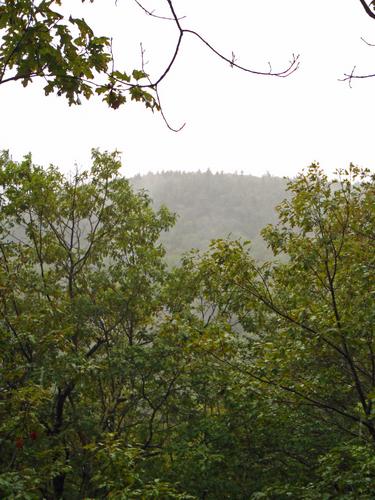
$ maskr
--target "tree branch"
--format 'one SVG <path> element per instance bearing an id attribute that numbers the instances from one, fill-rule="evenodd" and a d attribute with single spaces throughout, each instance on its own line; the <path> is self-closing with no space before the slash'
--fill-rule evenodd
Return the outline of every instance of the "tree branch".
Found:
<path id="1" fill-rule="evenodd" d="M 356 75 L 354 74 L 356 67 L 357 66 L 354 66 L 350 74 L 347 74 L 345 73 L 343 78 L 339 79 L 339 81 L 348 81 L 349 87 L 352 88 L 352 87 L 351 83 L 353 79 L 364 79 L 371 78 L 375 77 L 375 73 L 368 74 L 362 75 Z"/>
<path id="2" fill-rule="evenodd" d="M 171 126 L 164 112 L 157 86 L 156 86 L 154 90 L 155 92 L 157 102 L 162 118 L 168 129 L 174 132 L 178 132 L 182 130 L 185 126 L 187 122 L 185 122 L 180 126 L 176 128 Z M 144 60 L 145 49 L 143 47 L 142 43 L 140 43 L 141 55 L 141 66 L 142 70 L 146 75 L 145 66 L 147 64 Z M 148 81 L 152 86 L 152 83 L 149 77 L 147 76 Z"/>
<path id="3" fill-rule="evenodd" d="M 161 16 L 156 14 L 155 15 L 155 10 L 153 10 L 151 11 L 144 7 L 138 0 L 134 0 L 137 5 L 148 15 L 155 18 L 165 20 L 171 21 L 175 21 L 176 20 L 172 17 Z M 187 16 L 183 16 L 178 18 L 180 20 L 185 18 Z"/>
<path id="4" fill-rule="evenodd" d="M 278 72 L 273 72 L 270 63 L 268 71 L 260 71 L 247 68 L 236 63 L 233 53 L 231 58 L 227 58 L 217 50 L 201 35 L 197 32 L 193 30 L 182 28 L 178 17 L 174 8 L 172 0 L 167 0 L 170 9 L 180 34 L 174 55 L 166 70 L 161 77 L 157 80 L 156 85 L 162 80 L 169 71 L 175 60 L 181 43 L 182 37 L 184 33 L 189 33 L 196 37 L 210 49 L 217 56 L 231 65 L 231 67 L 235 67 L 243 71 L 262 76 L 269 76 L 284 77 L 288 76 L 297 70 L 299 66 L 299 55 L 293 54 L 289 65 L 285 70 Z"/>
<path id="5" fill-rule="evenodd" d="M 370 2 L 370 4 L 368 4 L 364 1 L 366 0 L 359 0 L 368 16 L 369 16 L 374 19 L 375 19 L 375 13 L 372 9 L 371 11 L 370 5 L 373 5 L 373 2 Z"/>
<path id="6" fill-rule="evenodd" d="M 46 94 L 56 90 L 59 95 L 66 94 L 70 104 L 80 104 L 79 96 L 82 94 L 89 98 L 94 90 L 99 94 L 104 94 L 104 99 L 113 109 L 117 109 L 120 105 L 126 102 L 125 93 L 129 92 L 133 100 L 142 101 L 148 108 L 160 110 L 163 118 L 169 129 L 178 131 L 182 128 L 175 129 L 169 125 L 161 107 L 158 86 L 168 74 L 173 66 L 178 56 L 184 34 L 188 34 L 194 36 L 218 57 L 231 66 L 245 72 L 260 76 L 272 76 L 284 78 L 295 72 L 299 66 L 299 55 L 293 54 L 292 59 L 284 70 L 274 72 L 269 62 L 267 70 L 262 71 L 246 67 L 237 63 L 234 53 L 228 58 L 220 52 L 199 33 L 191 29 L 185 29 L 180 22 L 186 16 L 178 17 L 172 0 L 166 0 L 171 16 L 161 16 L 143 6 L 142 0 L 135 0 L 136 4 L 149 16 L 174 22 L 178 31 L 178 37 L 170 60 L 158 78 L 152 79 L 146 74 L 137 78 L 137 72 L 133 73 L 134 81 L 127 75 L 115 70 L 111 43 L 105 44 L 110 47 L 108 52 L 102 47 L 102 54 L 108 56 L 106 60 L 111 66 L 111 70 L 106 67 L 97 69 L 97 74 L 107 77 L 108 81 L 103 83 L 91 76 L 85 78 L 87 72 L 77 76 L 71 68 L 71 61 L 67 60 L 67 68 L 49 71 L 48 66 L 40 66 L 37 70 L 31 66 L 30 71 L 20 70 L 18 62 L 18 73 L 11 75 L 5 75 L 5 66 L 0 79 L 0 84 L 23 79 L 25 86 L 36 77 L 47 78 Z M 61 50 L 60 46 L 51 42 L 51 46 L 57 51 Z M 143 79 L 148 81 L 144 83 L 138 81 Z M 87 58 L 83 62 L 90 64 Z M 50 31 L 51 26 L 45 28 Z M 89 51 L 86 56 L 90 55 Z"/>

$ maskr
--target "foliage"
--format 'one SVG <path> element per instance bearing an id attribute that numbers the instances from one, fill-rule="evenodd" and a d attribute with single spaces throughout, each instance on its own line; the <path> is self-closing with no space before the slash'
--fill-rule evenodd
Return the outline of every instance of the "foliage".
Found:
<path id="1" fill-rule="evenodd" d="M 64 4 L 61 0 L 4 0 L 0 5 L 0 84 L 20 80 L 24 88 L 36 78 L 42 78 L 46 83 L 44 89 L 46 96 L 55 91 L 59 96 L 64 95 L 70 104 L 81 104 L 81 98 L 89 99 L 94 93 L 101 95 L 110 108 L 116 109 L 126 102 L 128 93 L 131 100 L 142 101 L 147 108 L 160 109 L 154 91 L 147 79 L 147 75 L 143 70 L 121 71 L 114 67 L 111 40 L 106 36 L 97 36 L 84 19 L 71 16 L 66 20 L 61 9 Z"/>
<path id="2" fill-rule="evenodd" d="M 54 166 L 46 169 L 33 165 L 30 155 L 18 164 L 3 152 L 0 164 L 0 445 L 0 496 L 7 498 L 155 498 L 256 499 L 371 498 L 374 474 L 374 263 L 373 239 L 375 231 L 374 176 L 353 166 L 330 181 L 316 164 L 288 184 L 291 196 L 278 206 L 279 222 L 262 231 L 276 258 L 260 264 L 250 255 L 248 242 L 215 240 L 204 253 L 195 250 L 184 256 L 179 267 L 167 270 L 159 237 L 175 220 L 163 205 L 156 213 L 144 191 L 134 193 L 128 181 L 119 175 L 120 164 L 117 153 L 101 153 L 94 149 L 92 169 L 64 177 Z"/>
<path id="3" fill-rule="evenodd" d="M 265 228 L 263 235 L 277 257 L 288 255 L 288 259 L 258 265 L 251 257 L 242 243 L 218 240 L 204 258 L 223 291 L 230 293 L 232 300 L 229 310 L 238 318 L 243 345 L 235 365 L 238 372 L 248 379 L 248 384 L 262 394 L 267 394 L 277 409 L 282 401 L 286 410 L 280 416 L 286 424 L 286 430 L 298 438 L 294 442 L 284 434 L 282 442 L 285 452 L 301 462 L 316 476 L 312 490 L 329 498 L 347 491 L 350 482 L 353 498 L 363 493 L 371 482 L 372 472 L 371 451 L 375 442 L 373 400 L 375 384 L 374 289 L 375 178 L 370 172 L 351 166 L 348 170 L 338 172 L 337 178 L 329 180 L 316 164 L 288 184 L 293 196 L 278 207 L 280 223 Z M 303 497 L 295 478 L 291 483 L 284 478 L 281 484 L 268 485 L 260 491 L 272 498 Z M 353 456 L 341 478 L 344 486 L 335 488 L 334 477 L 338 478 L 343 455 L 349 450 Z M 356 468 L 362 471 L 362 481 L 358 480 Z M 325 482 L 317 480 L 324 469 Z M 286 422 L 290 415 L 294 416 L 293 424 Z"/>
<path id="4" fill-rule="evenodd" d="M 171 0 L 166 0 L 169 16 L 158 16 L 154 10 L 150 11 L 137 1 L 138 7 L 149 16 L 173 23 L 178 34 L 177 40 L 171 54 L 171 58 L 159 76 L 153 80 L 145 71 L 144 51 L 141 45 L 141 56 L 140 67 L 132 70 L 120 70 L 115 65 L 112 47 L 112 40 L 109 36 L 96 35 L 84 18 L 78 18 L 71 15 L 67 18 L 64 7 L 70 3 L 59 0 L 1 0 L 0 5 L 0 85 L 10 82 L 20 81 L 24 87 L 36 79 L 46 81 L 44 89 L 46 96 L 55 91 L 59 96 L 64 95 L 70 104 L 81 104 L 82 97 L 88 99 L 94 94 L 101 95 L 110 108 L 116 109 L 126 103 L 128 98 L 135 101 L 144 103 L 147 108 L 160 111 L 161 107 L 158 90 L 159 85 L 169 73 L 179 54 L 184 35 L 195 37 L 216 56 L 240 70 L 251 74 L 281 78 L 288 77 L 299 68 L 299 56 L 294 54 L 284 70 L 273 71 L 270 64 L 268 71 L 261 71 L 244 67 L 238 64 L 233 56 L 231 60 L 216 50 L 202 35 L 191 29 L 184 28 Z M 168 128 L 176 132 L 182 129 L 184 125 L 177 129 L 171 128 L 163 113 L 161 114 Z"/>
<path id="5" fill-rule="evenodd" d="M 149 198 L 144 194 L 133 194 L 127 181 L 118 175 L 120 164 L 117 154 L 102 154 L 93 150 L 93 164 L 90 171 L 77 172 L 71 179 L 66 178 L 53 167 L 46 170 L 33 165 L 30 156 L 18 164 L 11 161 L 7 154 L 2 154 L 0 175 L 1 193 L 1 266 L 0 279 L 1 301 L 1 433 L 3 437 L 1 467 L 5 474 L 1 481 L 14 484 L 27 482 L 30 494 L 38 491 L 47 497 L 53 492 L 58 499 L 63 491 L 71 498 L 92 492 L 95 463 L 90 454 L 113 436 L 121 435 L 125 443 L 129 439 L 124 431 L 151 412 L 145 400 L 141 401 L 135 393 L 141 379 L 145 383 L 145 374 L 137 375 L 141 360 L 152 369 L 153 352 L 148 347 L 154 334 L 153 320 L 162 306 L 159 299 L 164 267 L 162 260 L 163 250 L 157 242 L 160 231 L 170 227 L 174 218 L 162 207 L 157 214 L 152 211 Z M 155 390 L 163 395 L 164 386 L 161 381 Z M 147 433 L 143 429 L 139 438 L 147 442 Z M 71 474 L 72 478 L 65 487 L 65 479 Z"/>

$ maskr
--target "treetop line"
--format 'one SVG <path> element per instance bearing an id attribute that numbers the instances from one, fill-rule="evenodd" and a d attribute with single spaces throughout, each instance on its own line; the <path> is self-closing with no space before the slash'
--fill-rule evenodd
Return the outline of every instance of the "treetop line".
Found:
<path id="1" fill-rule="evenodd" d="M 375 312 L 374 293 L 375 175 L 354 166 L 338 171 L 331 181 L 315 163 L 287 184 L 290 196 L 277 206 L 278 222 L 265 227 L 261 233 L 275 259 L 261 263 L 252 258 L 247 241 L 214 239 L 206 251 L 186 253 L 177 267 L 167 269 L 159 236 L 174 225 L 175 217 L 164 205 L 155 211 L 145 190 L 135 191 L 120 173 L 120 155 L 93 150 L 91 167 L 72 176 L 63 175 L 56 167 L 43 168 L 33 164 L 31 155 L 16 163 L 3 151 L 0 158 L 0 497 L 24 500 L 78 500 L 91 498 L 191 500 L 260 500 L 373 499 L 375 427 Z"/>

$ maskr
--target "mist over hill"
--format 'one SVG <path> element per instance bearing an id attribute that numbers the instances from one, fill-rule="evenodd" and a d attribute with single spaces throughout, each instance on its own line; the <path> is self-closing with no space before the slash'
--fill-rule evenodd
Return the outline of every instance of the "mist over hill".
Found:
<path id="1" fill-rule="evenodd" d="M 150 194 L 156 208 L 163 204 L 178 215 L 177 223 L 169 233 L 163 235 L 162 240 L 166 248 L 168 262 L 177 262 L 181 255 L 192 248 L 206 249 L 211 239 L 229 237 L 234 239 L 241 238 L 252 241 L 252 252 L 258 260 L 270 255 L 258 233 L 266 224 L 277 222 L 275 207 L 285 197 L 286 179 L 268 175 L 257 177 L 252 175 L 213 173 L 208 170 L 205 172 L 197 172 L 191 173 L 168 171 L 155 174 L 151 173 L 143 176 L 137 175 L 130 180 L 136 190 L 144 189 Z"/>

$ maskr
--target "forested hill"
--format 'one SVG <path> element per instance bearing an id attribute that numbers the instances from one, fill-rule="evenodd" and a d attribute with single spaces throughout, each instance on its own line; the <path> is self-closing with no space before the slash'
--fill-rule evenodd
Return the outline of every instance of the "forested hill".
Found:
<path id="1" fill-rule="evenodd" d="M 286 180 L 268 175 L 258 177 L 249 175 L 227 174 L 214 174 L 209 171 L 190 173 L 169 171 L 155 174 L 150 173 L 144 176 L 134 176 L 131 181 L 136 190 L 143 189 L 147 190 L 154 201 L 156 207 L 164 204 L 170 209 L 178 214 L 178 219 L 174 228 L 162 238 L 167 251 L 167 255 L 170 262 L 175 262 L 182 253 L 193 248 L 206 248 L 212 238 L 227 237 L 249 239 L 253 242 L 252 248 L 254 255 L 260 259 L 264 258 L 266 249 L 259 234 L 260 230 L 268 223 L 276 222 L 275 206 L 285 197 Z"/>

